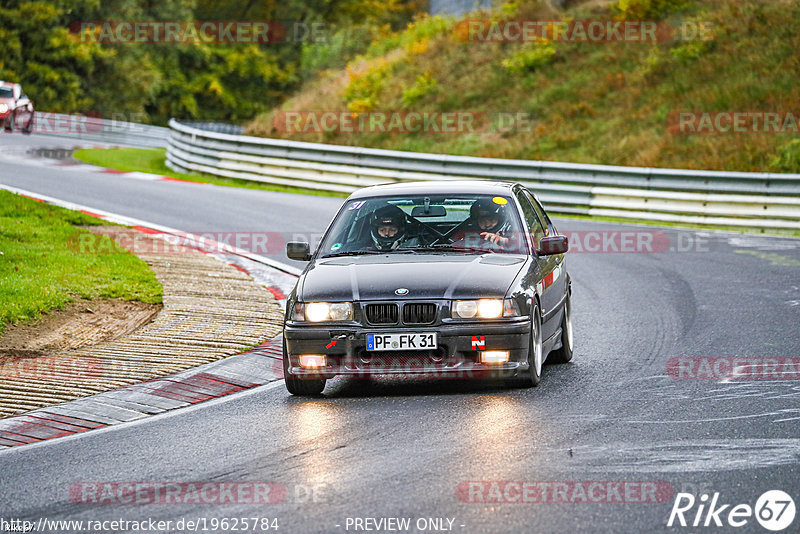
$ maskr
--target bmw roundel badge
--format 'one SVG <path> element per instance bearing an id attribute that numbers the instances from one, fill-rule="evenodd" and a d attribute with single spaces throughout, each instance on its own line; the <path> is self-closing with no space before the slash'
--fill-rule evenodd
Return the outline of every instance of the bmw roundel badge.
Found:
<path id="1" fill-rule="evenodd" d="M 395 290 L 395 294 L 399 296 L 407 295 L 409 291 L 407 288 L 399 288 Z"/>

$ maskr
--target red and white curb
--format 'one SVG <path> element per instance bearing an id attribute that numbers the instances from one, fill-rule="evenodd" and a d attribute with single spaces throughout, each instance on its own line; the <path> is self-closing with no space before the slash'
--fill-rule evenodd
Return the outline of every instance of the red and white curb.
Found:
<path id="1" fill-rule="evenodd" d="M 0 450 L 43 441 L 135 420 L 260 386 L 283 378 L 282 357 L 282 336 L 278 336 L 253 350 L 172 375 L 65 403 L 36 410 L 0 420 Z M 221 242 L 212 242 L 213 249 L 223 252 L 214 256 L 259 279 L 277 280 L 275 284 L 265 286 L 281 304 L 285 304 L 286 295 L 300 273 L 299 269 Z M 129 226 L 158 238 L 179 237 L 186 242 L 201 243 L 200 236 L 133 218 L 58 199 L 21 189 L 0 184 L 0 188 L 39 201 L 82 212 L 97 218 Z"/>

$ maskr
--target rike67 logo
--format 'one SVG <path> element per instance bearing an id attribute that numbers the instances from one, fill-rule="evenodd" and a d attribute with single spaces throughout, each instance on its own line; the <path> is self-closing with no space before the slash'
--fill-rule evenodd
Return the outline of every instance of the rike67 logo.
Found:
<path id="1" fill-rule="evenodd" d="M 795 504 L 791 496 L 781 490 L 771 490 L 762 494 L 757 500 L 754 507 L 744 503 L 735 505 L 720 503 L 720 493 L 715 492 L 709 502 L 709 494 L 702 494 L 698 500 L 692 493 L 678 493 L 675 500 L 666 526 L 697 527 L 742 527 L 751 523 L 753 516 L 763 528 L 772 531 L 781 531 L 787 529 L 794 521 L 796 510 Z"/>

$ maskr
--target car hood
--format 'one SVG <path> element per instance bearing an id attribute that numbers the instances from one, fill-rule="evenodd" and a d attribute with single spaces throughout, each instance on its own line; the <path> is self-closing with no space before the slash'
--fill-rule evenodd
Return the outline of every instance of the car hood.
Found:
<path id="1" fill-rule="evenodd" d="M 406 288 L 409 292 L 402 298 L 413 299 L 459 299 L 464 298 L 503 297 L 526 261 L 526 256 L 513 254 L 455 255 L 387 254 L 376 256 L 363 256 L 323 259 L 316 261 L 303 276 L 300 298 L 304 301 L 346 301 L 391 300 L 399 298 L 395 292 L 399 288 Z"/>

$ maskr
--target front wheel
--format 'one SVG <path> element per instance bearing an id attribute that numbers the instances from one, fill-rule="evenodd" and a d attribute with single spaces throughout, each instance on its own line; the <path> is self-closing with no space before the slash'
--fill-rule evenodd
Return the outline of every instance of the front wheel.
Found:
<path id="1" fill-rule="evenodd" d="M 573 358 L 573 331 L 570 296 L 568 294 L 564 306 L 564 312 L 561 324 L 561 348 L 551 352 L 547 360 L 554 363 L 567 363 Z"/>
<path id="2" fill-rule="evenodd" d="M 530 335 L 528 357 L 527 356 L 528 369 L 520 372 L 514 380 L 514 385 L 526 388 L 538 386 L 540 382 L 541 378 L 543 356 L 542 345 L 541 316 L 539 310 L 539 305 L 535 304 L 531 311 L 531 331 Z"/>
<path id="3" fill-rule="evenodd" d="M 289 373 L 289 360 L 285 340 L 283 341 L 283 368 L 286 388 L 290 394 L 300 396 L 309 396 L 320 395 L 324 389 L 326 384 L 326 379 L 304 379 L 294 376 Z"/>
<path id="4" fill-rule="evenodd" d="M 34 125 L 34 112 L 31 112 L 28 121 L 24 127 L 21 130 L 23 134 L 28 134 L 32 133 Z"/>

